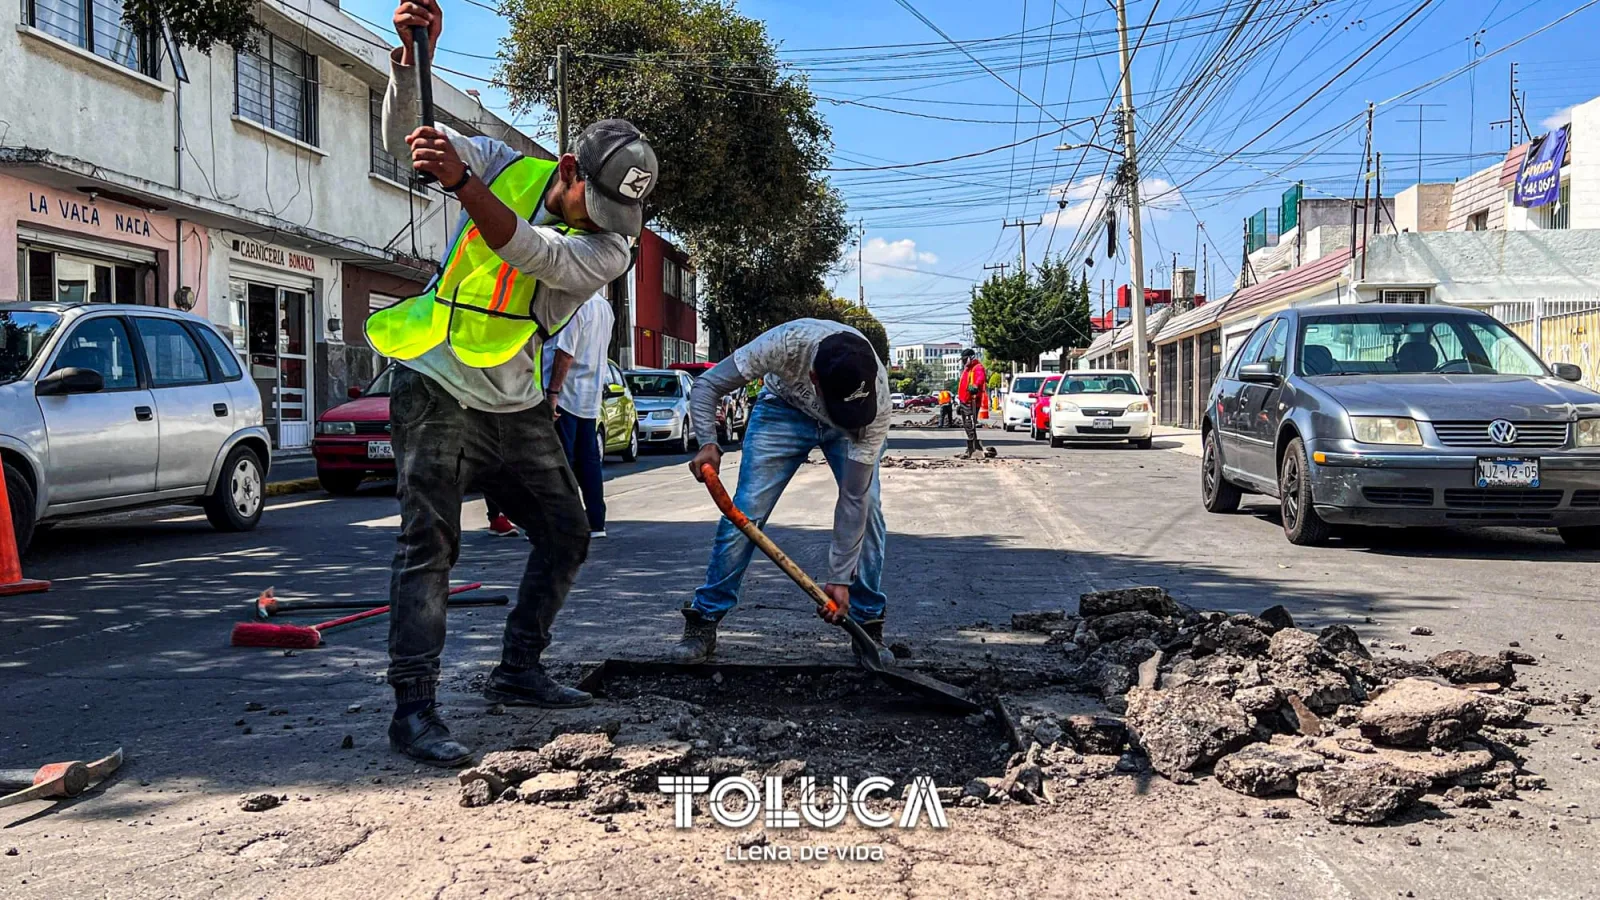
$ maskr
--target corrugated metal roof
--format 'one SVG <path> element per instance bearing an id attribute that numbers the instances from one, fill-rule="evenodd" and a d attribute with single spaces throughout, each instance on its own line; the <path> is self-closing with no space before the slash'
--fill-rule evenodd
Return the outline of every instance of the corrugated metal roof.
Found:
<path id="1" fill-rule="evenodd" d="M 1279 274 L 1267 280 L 1236 291 L 1228 301 L 1226 312 L 1230 315 L 1253 309 L 1335 278 L 1352 258 L 1351 252 L 1341 249 L 1313 261 Z"/>
<path id="2" fill-rule="evenodd" d="M 1186 333 L 1213 323 L 1221 316 L 1233 296 L 1228 296 L 1205 304 L 1171 318 L 1155 337 L 1153 342 L 1160 343 L 1169 339 L 1174 339 Z"/>

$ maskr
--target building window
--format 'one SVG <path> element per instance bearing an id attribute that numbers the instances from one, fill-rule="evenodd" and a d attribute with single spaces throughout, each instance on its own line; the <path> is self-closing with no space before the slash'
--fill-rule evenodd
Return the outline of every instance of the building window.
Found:
<path id="1" fill-rule="evenodd" d="M 663 257 L 663 293 L 667 296 L 677 298 L 681 296 L 681 281 L 682 271 L 675 261 L 668 257 Z"/>
<path id="2" fill-rule="evenodd" d="M 317 145 L 318 59 L 272 33 L 257 31 L 257 48 L 236 53 L 236 115 L 308 144 Z"/>
<path id="3" fill-rule="evenodd" d="M 382 97 L 375 91 L 369 90 L 369 121 L 371 172 L 382 177 L 404 184 L 411 179 L 410 166 L 389 152 L 384 145 L 382 122 Z"/>
<path id="4" fill-rule="evenodd" d="M 1557 202 L 1538 207 L 1530 211 L 1530 219 L 1535 228 L 1542 230 L 1563 230 L 1569 228 L 1571 190 L 1570 181 L 1563 181 L 1560 186 Z"/>
<path id="5" fill-rule="evenodd" d="M 128 304 L 145 303 L 144 276 L 152 267 L 96 258 L 24 244 L 18 249 L 19 285 L 23 290 L 19 299 L 24 301 L 77 303 L 88 302 L 112 302 Z"/>
<path id="6" fill-rule="evenodd" d="M 1484 231 L 1488 230 L 1488 210 L 1484 210 L 1468 215 L 1466 222 L 1466 231 Z"/>
<path id="7" fill-rule="evenodd" d="M 27 24 L 45 33 L 82 48 L 96 55 L 153 78 L 159 76 L 159 58 L 155 34 L 134 32 L 123 21 L 124 0 L 23 0 L 23 11 Z"/>
<path id="8" fill-rule="evenodd" d="M 1427 291 L 1423 289 L 1385 289 L 1380 291 L 1379 301 L 1383 303 L 1414 304 L 1427 304 Z"/>

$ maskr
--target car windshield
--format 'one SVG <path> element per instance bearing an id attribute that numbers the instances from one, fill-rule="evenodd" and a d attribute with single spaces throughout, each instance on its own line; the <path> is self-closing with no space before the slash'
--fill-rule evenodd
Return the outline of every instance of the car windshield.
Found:
<path id="1" fill-rule="evenodd" d="M 1107 375 L 1092 375 L 1087 374 L 1080 376 L 1067 376 L 1065 386 L 1059 391 L 1064 394 L 1135 394 L 1140 392 L 1130 375 L 1111 374 Z"/>
<path id="2" fill-rule="evenodd" d="M 1011 390 L 1015 393 L 1036 393 L 1043 379 L 1038 376 L 1019 376 L 1012 383 Z"/>
<path id="3" fill-rule="evenodd" d="M 384 369 L 370 384 L 362 396 L 367 397 L 376 397 L 389 396 L 392 374 L 394 367 L 390 366 Z"/>
<path id="4" fill-rule="evenodd" d="M 635 397 L 682 397 L 680 379 L 675 375 L 640 373 L 630 373 L 625 376 L 631 391 Z"/>
<path id="5" fill-rule="evenodd" d="M 1413 309 L 1395 311 L 1350 313 L 1306 318 L 1301 323 L 1296 369 L 1301 376 L 1385 375 L 1425 373 L 1547 376 L 1546 367 L 1520 339 L 1497 321 L 1486 316 L 1462 316 Z"/>
<path id="6" fill-rule="evenodd" d="M 1061 380 L 1060 378 L 1050 378 L 1044 383 L 1039 392 L 1043 396 L 1047 397 L 1051 396 L 1056 392 Z"/>
<path id="7" fill-rule="evenodd" d="M 60 316 L 53 313 L 25 311 L 0 311 L 0 384 L 11 383 L 21 377 L 39 353 L 59 323 Z"/>

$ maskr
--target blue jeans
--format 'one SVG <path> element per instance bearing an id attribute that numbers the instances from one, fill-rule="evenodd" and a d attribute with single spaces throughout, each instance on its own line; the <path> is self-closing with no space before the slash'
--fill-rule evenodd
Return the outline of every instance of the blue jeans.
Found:
<path id="1" fill-rule="evenodd" d="M 813 449 L 820 446 L 837 481 L 841 476 L 850 442 L 846 434 L 803 413 L 772 394 L 763 391 L 751 412 L 742 451 L 734 503 L 759 527 L 764 528 L 783 491 Z M 742 580 L 756 548 L 726 517 L 719 522 L 704 585 L 696 591 L 693 608 L 708 619 L 719 620 L 737 604 Z M 879 480 L 875 477 L 870 491 L 868 523 L 856 576 L 849 588 L 850 616 L 860 623 L 883 617 L 886 599 L 881 587 L 886 531 L 881 509 Z"/>
<path id="2" fill-rule="evenodd" d="M 602 460 L 597 442 L 597 420 L 575 416 L 563 411 L 554 424 L 562 442 L 568 461 L 579 484 L 591 531 L 605 531 L 606 513 L 604 494 Z"/>

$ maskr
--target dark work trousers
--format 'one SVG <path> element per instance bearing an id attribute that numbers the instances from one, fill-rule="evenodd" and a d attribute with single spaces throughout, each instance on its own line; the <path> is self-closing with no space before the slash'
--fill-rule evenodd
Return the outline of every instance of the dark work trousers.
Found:
<path id="1" fill-rule="evenodd" d="M 939 410 L 938 428 L 948 428 L 953 426 L 952 403 L 948 403 L 940 405 Z"/>
<path id="2" fill-rule="evenodd" d="M 603 458 L 598 443 L 597 420 L 575 416 L 563 411 L 555 422 L 567 459 L 578 482 L 591 531 L 604 531 L 606 520 L 603 475 Z"/>
<path id="3" fill-rule="evenodd" d="M 434 697 L 446 635 L 446 604 L 450 571 L 459 556 L 462 495 L 474 484 L 487 485 L 505 514 L 531 538 L 531 547 L 515 605 L 506 618 L 502 662 L 518 669 L 536 665 L 551 639 L 550 629 L 587 554 L 588 528 L 575 479 L 568 466 L 547 403 L 519 413 L 495 414 L 466 408 L 430 378 L 401 366 L 394 372 L 390 403 L 402 529 L 391 571 L 390 662 L 388 678 L 400 703 Z"/>
<path id="4" fill-rule="evenodd" d="M 980 407 L 980 398 L 976 397 L 957 406 L 963 427 L 966 433 L 969 451 L 977 451 L 983 448 L 977 434 L 977 426 Z"/>

